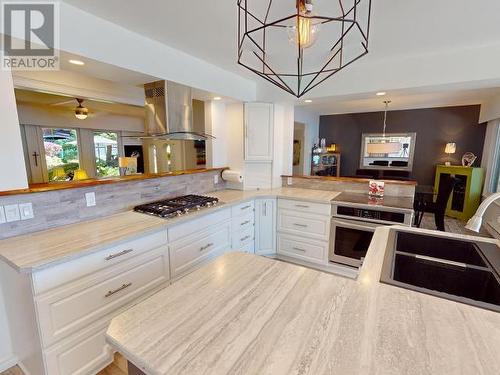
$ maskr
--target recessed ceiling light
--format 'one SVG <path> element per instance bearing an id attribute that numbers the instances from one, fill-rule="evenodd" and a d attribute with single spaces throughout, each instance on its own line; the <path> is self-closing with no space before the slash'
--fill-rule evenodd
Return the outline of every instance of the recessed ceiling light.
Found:
<path id="1" fill-rule="evenodd" d="M 312 100 L 311 99 L 307 99 L 303 101 L 306 103 L 312 103 Z"/>
<path id="2" fill-rule="evenodd" d="M 217 96 L 213 98 L 213 100 L 218 101 L 222 99 L 220 96 Z"/>
<path id="3" fill-rule="evenodd" d="M 80 66 L 86 65 L 85 64 L 83 61 L 74 59 L 70 59 L 72 60 L 69 60 L 69 63 Z"/>
<path id="4" fill-rule="evenodd" d="M 386 94 L 386 92 L 377 92 L 376 95 L 379 96 L 385 96 Z"/>

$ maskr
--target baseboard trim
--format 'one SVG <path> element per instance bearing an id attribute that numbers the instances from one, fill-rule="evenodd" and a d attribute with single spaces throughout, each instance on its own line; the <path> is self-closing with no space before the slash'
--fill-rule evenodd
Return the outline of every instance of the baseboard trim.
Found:
<path id="1" fill-rule="evenodd" d="M 23 371 L 24 375 L 32 375 L 26 368 L 22 362 L 20 362 L 17 364 L 22 371 Z"/>
<path id="2" fill-rule="evenodd" d="M 18 359 L 18 358 L 12 355 L 13 356 L 9 356 L 2 358 L 0 358 L 0 372 L 6 371 L 7 370 L 16 365 L 17 365 Z"/>

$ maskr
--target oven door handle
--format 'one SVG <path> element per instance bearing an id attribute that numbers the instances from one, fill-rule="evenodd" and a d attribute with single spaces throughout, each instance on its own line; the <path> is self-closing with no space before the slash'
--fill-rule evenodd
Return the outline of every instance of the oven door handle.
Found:
<path id="1" fill-rule="evenodd" d="M 334 226 L 344 227 L 346 228 L 362 230 L 366 231 L 375 232 L 376 228 L 383 225 L 372 224 L 364 223 L 360 223 L 349 221 L 340 220 L 336 218 L 333 218 L 331 222 L 333 227 Z"/>

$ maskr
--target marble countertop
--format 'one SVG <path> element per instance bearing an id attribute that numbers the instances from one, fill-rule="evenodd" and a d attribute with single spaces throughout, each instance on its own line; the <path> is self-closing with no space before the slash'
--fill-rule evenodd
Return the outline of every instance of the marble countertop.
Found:
<path id="1" fill-rule="evenodd" d="M 358 279 L 353 280 L 254 255 L 238 253 L 227 254 L 185 277 L 113 319 L 107 332 L 107 339 L 112 346 L 148 374 L 190 374 L 273 374 L 341 374 L 345 375 L 374 374 L 394 375 L 409 374 L 500 374 L 500 314 L 491 311 L 380 283 L 380 272 L 388 239 L 395 227 L 379 227 L 376 231 Z"/>
<path id="2" fill-rule="evenodd" d="M 338 202 L 345 202 L 362 206 L 371 206 L 369 207 L 377 206 L 400 209 L 407 211 L 413 211 L 413 198 L 405 197 L 385 196 L 381 198 L 375 198 L 371 197 L 367 194 L 348 193 L 342 192 L 333 199 L 333 201 Z"/>
<path id="3" fill-rule="evenodd" d="M 281 197 L 316 202 L 328 203 L 339 193 L 327 191 L 293 188 L 279 188 L 279 189 L 251 191 L 225 190 L 204 194 L 219 198 L 224 204 L 177 218 L 167 220 L 131 211 L 105 217 L 95 220 L 63 226 L 48 230 L 0 240 L 0 259 L 7 263 L 22 273 L 29 273 L 71 260 L 100 250 L 107 246 L 118 244 L 147 233 L 165 229 L 169 227 L 213 212 L 220 209 L 258 197 Z"/>

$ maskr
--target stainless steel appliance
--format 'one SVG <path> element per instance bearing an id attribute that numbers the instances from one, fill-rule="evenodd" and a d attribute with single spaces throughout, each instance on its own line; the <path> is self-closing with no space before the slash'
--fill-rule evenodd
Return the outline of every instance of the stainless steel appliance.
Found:
<path id="1" fill-rule="evenodd" d="M 218 204 L 219 202 L 218 198 L 195 195 L 186 195 L 178 197 L 149 203 L 134 207 L 134 211 L 164 218 L 171 218 L 181 216 L 193 211 L 198 211 L 204 208 L 212 207 Z"/>
<path id="2" fill-rule="evenodd" d="M 334 202 L 332 205 L 332 214 L 330 240 L 329 261 L 355 267 L 360 267 L 370 245 L 375 229 L 381 225 L 395 225 L 393 224 L 407 225 L 411 224 L 412 213 L 404 211 L 402 212 L 394 208 L 379 206 L 366 208 L 361 205 L 356 205 L 348 203 Z"/>

